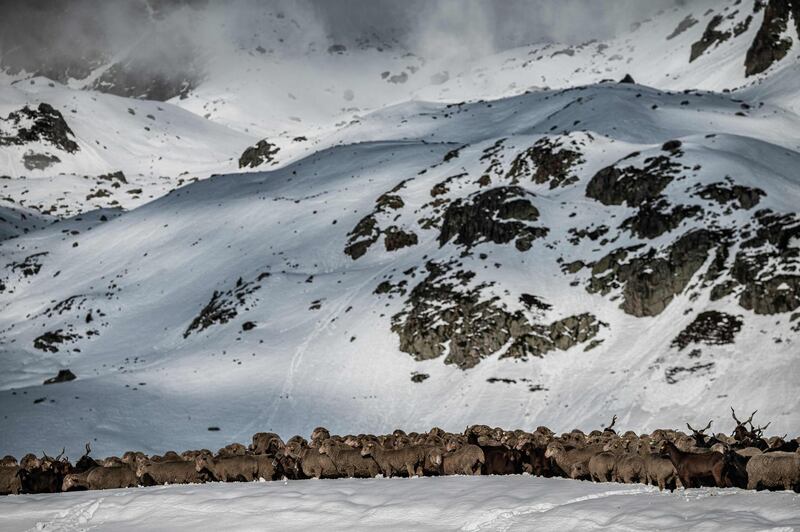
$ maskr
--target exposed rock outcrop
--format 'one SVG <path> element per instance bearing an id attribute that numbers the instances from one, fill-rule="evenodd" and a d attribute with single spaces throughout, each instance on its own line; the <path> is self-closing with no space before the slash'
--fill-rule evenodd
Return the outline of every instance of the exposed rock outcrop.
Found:
<path id="1" fill-rule="evenodd" d="M 662 197 L 655 201 L 642 204 L 635 215 L 623 221 L 620 227 L 629 230 L 636 236 L 643 239 L 652 239 L 678 228 L 684 219 L 695 217 L 702 214 L 703 210 L 698 206 L 677 205 L 671 208 L 668 201 Z"/>
<path id="2" fill-rule="evenodd" d="M 736 335 L 741 329 L 743 322 L 740 317 L 717 311 L 707 311 L 698 314 L 694 321 L 678 334 L 671 345 L 682 350 L 691 344 L 721 345 L 733 343 Z"/>
<path id="3" fill-rule="evenodd" d="M 800 34 L 800 3 L 796 0 L 769 0 L 765 8 L 764 16 L 762 24 L 746 54 L 745 63 L 745 74 L 749 77 L 763 72 L 775 63 L 784 58 L 792 47 L 792 40 L 786 34 L 790 17 L 794 20 L 798 34 Z"/>
<path id="4" fill-rule="evenodd" d="M 254 168 L 266 163 L 271 163 L 275 164 L 274 159 L 278 152 L 280 151 L 278 147 L 265 139 L 260 141 L 255 145 L 248 148 L 244 151 L 239 159 L 239 168 L 247 167 Z"/>
<path id="5" fill-rule="evenodd" d="M 555 140 L 545 136 L 532 146 L 515 157 L 506 176 L 513 184 L 517 184 L 521 178 L 528 178 L 539 184 L 549 183 L 551 189 L 571 184 L 577 181 L 578 177 L 572 172 L 573 168 L 584 161 L 581 152 L 562 147 L 562 139 Z"/>
<path id="6" fill-rule="evenodd" d="M 260 282 L 270 275 L 262 272 L 255 280 L 245 282 L 242 278 L 238 279 L 234 288 L 221 292 L 215 290 L 209 302 L 192 321 L 185 331 L 182 337 L 186 338 L 194 332 L 199 332 L 215 324 L 225 324 L 237 316 L 239 312 L 249 310 L 250 306 L 255 303 L 251 295 L 261 287 Z"/>
<path id="7" fill-rule="evenodd" d="M 638 206 L 645 202 L 655 200 L 680 171 L 681 165 L 671 160 L 670 156 L 660 155 L 646 159 L 644 168 L 629 166 L 622 168 L 618 166 L 622 161 L 601 170 L 594 175 L 587 185 L 586 193 L 587 197 L 598 200 L 605 205 L 621 205 L 626 202 L 628 206 Z"/>
<path id="8" fill-rule="evenodd" d="M 655 316 L 661 313 L 677 295 L 683 292 L 694 275 L 707 260 L 709 251 L 713 248 L 719 238 L 717 234 L 709 230 L 701 229 L 688 232 L 663 250 L 650 249 L 631 258 L 629 256 L 644 246 L 637 246 L 615 250 L 598 261 L 592 264 L 592 276 L 587 287 L 588 292 L 606 294 L 615 289 L 622 289 L 623 302 L 620 307 L 627 313 L 638 317 Z"/>
<path id="9" fill-rule="evenodd" d="M 446 354 L 445 363 L 468 369 L 478 364 L 482 359 L 502 351 L 504 347 L 509 346 L 500 356 L 520 358 L 531 356 L 540 357 L 553 350 L 564 350 L 593 338 L 603 324 L 590 314 L 571 316 L 547 325 L 533 323 L 522 311 L 510 312 L 496 296 L 485 297 L 484 291 L 490 288 L 490 284 L 473 284 L 474 273 L 461 270 L 451 271 L 452 264 L 442 264 L 431 261 L 427 263 L 428 276 L 411 291 L 404 311 L 392 317 L 392 329 L 399 337 L 401 350 L 420 360 L 437 358 Z"/>
<path id="10" fill-rule="evenodd" d="M 11 112 L 5 119 L 0 118 L 0 146 L 7 145 L 23 145 L 33 142 L 46 142 L 63 151 L 73 153 L 79 150 L 79 146 L 75 141 L 75 136 L 64 119 L 62 114 L 47 103 L 40 103 L 36 109 L 26 106 L 18 111 Z"/>
<path id="11" fill-rule="evenodd" d="M 535 196 L 518 186 L 499 187 L 475 194 L 464 200 L 456 200 L 449 205 L 444 214 L 438 240 L 441 247 L 451 240 L 457 245 L 464 246 L 468 249 L 482 242 L 493 242 L 497 244 L 503 244 L 513 241 L 519 251 L 525 251 L 531 248 L 533 240 L 546 236 L 549 229 L 542 227 L 534 227 L 529 224 L 539 218 L 539 212 L 529 199 Z"/>
<path id="12" fill-rule="evenodd" d="M 768 210 L 756 212 L 756 222 L 758 226 L 753 236 L 742 243 L 734 261 L 731 271 L 734 280 L 743 286 L 739 299 L 739 305 L 758 314 L 775 314 L 793 311 L 800 306 L 800 217 L 791 214 L 783 215 L 775 214 Z"/>
<path id="13" fill-rule="evenodd" d="M 748 210 L 758 205 L 760 201 L 766 194 L 763 190 L 739 185 L 734 185 L 727 183 L 713 183 L 700 188 L 695 195 L 707 200 L 714 201 L 722 205 L 732 204 L 733 208 Z"/>

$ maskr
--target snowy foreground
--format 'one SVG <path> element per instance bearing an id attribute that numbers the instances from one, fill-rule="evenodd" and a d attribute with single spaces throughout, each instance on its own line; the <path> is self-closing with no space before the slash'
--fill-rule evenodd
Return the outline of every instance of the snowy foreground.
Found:
<path id="1" fill-rule="evenodd" d="M 547 479 L 526 476 L 466 477 L 358 480 L 354 479 L 176 486 L 25 496 L 0 497 L 0 530 L 276 530 L 359 530 L 369 528 L 416 530 L 580 530 L 606 528 L 618 530 L 800 530 L 800 495 L 788 492 L 756 492 L 712 488 L 660 493 L 654 488 L 641 485 L 598 484 L 560 479 Z"/>

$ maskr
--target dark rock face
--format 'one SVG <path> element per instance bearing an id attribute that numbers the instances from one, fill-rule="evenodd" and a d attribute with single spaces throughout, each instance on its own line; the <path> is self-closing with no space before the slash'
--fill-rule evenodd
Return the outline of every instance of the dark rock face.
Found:
<path id="1" fill-rule="evenodd" d="M 539 212 L 529 199 L 535 196 L 519 187 L 499 187 L 475 194 L 466 200 L 457 200 L 451 203 L 444 213 L 438 240 L 441 247 L 454 238 L 455 244 L 470 248 L 479 243 L 487 241 L 502 245 L 516 239 L 515 245 L 521 252 L 530 249 L 533 240 L 546 236 L 548 229 L 541 227 L 533 227 L 528 224 L 537 220 L 539 216 Z"/>
<path id="2" fill-rule="evenodd" d="M 43 170 L 61 161 L 56 155 L 44 154 L 29 152 L 23 155 L 23 165 L 28 170 Z"/>
<path id="3" fill-rule="evenodd" d="M 670 40 L 676 37 L 692 27 L 699 22 L 690 14 L 680 22 L 673 32 L 668 36 L 667 35 L 667 40 Z"/>
<path id="4" fill-rule="evenodd" d="M 675 384 L 687 377 L 692 376 L 700 376 L 709 375 L 712 371 L 715 365 L 714 361 L 707 363 L 699 363 L 686 368 L 681 366 L 668 368 L 665 372 L 665 379 L 668 384 Z"/>
<path id="5" fill-rule="evenodd" d="M 732 203 L 734 208 L 748 210 L 758 205 L 762 197 L 766 196 L 766 193 L 761 189 L 723 183 L 713 183 L 700 189 L 695 195 L 707 200 L 714 201 L 720 204 L 724 205 Z"/>
<path id="6" fill-rule="evenodd" d="M 721 345 L 734 343 L 736 334 L 740 331 L 743 323 L 740 317 L 716 311 L 707 311 L 699 314 L 694 321 L 676 336 L 671 345 L 682 350 L 691 344 Z"/>
<path id="7" fill-rule="evenodd" d="M 777 215 L 768 210 L 756 212 L 756 222 L 758 226 L 753 237 L 743 242 L 735 258 L 731 272 L 734 280 L 744 287 L 739 298 L 739 305 L 758 314 L 774 314 L 795 311 L 800 305 L 800 218 L 796 215 Z"/>
<path id="8" fill-rule="evenodd" d="M 415 383 L 421 383 L 428 379 L 430 375 L 425 373 L 413 372 L 411 377 L 411 381 Z"/>
<path id="9" fill-rule="evenodd" d="M 92 85 L 92 89 L 119 96 L 160 101 L 166 101 L 175 97 L 185 99 L 200 81 L 200 75 L 191 68 L 168 71 L 151 67 L 146 63 L 135 61 L 134 62 L 116 63 L 107 69 Z"/>
<path id="10" fill-rule="evenodd" d="M 376 242 L 380 235 L 377 221 L 372 213 L 360 220 L 353 230 L 348 235 L 349 237 L 348 244 L 345 248 L 344 252 L 354 260 L 358 259 L 365 254 L 370 246 Z"/>
<path id="11" fill-rule="evenodd" d="M 67 382 L 77 379 L 76 375 L 68 369 L 63 369 L 58 372 L 57 376 L 48 379 L 43 382 L 44 385 L 54 384 L 55 383 Z"/>
<path id="12" fill-rule="evenodd" d="M 692 278 L 706 260 L 709 252 L 720 237 L 713 232 L 703 229 L 690 231 L 660 252 L 652 248 L 646 252 L 629 259 L 630 254 L 639 250 L 642 246 L 637 246 L 615 250 L 592 265 L 592 276 L 586 290 L 595 293 L 607 294 L 613 289 L 622 288 L 623 302 L 620 307 L 627 313 L 639 317 L 659 315 L 677 295 L 682 293 Z"/>
<path id="13" fill-rule="evenodd" d="M 266 140 L 260 140 L 257 144 L 246 149 L 241 156 L 239 160 L 239 168 L 249 167 L 254 168 L 265 163 L 274 163 L 274 158 L 279 151 L 279 148 Z"/>
<path id="14" fill-rule="evenodd" d="M 253 281 L 244 282 L 240 277 L 236 283 L 235 287 L 224 292 L 220 292 L 215 290 L 210 301 L 192 321 L 182 336 L 186 338 L 194 332 L 199 332 L 215 324 L 224 324 L 236 317 L 240 311 L 247 311 L 257 302 L 252 294 L 262 287 L 258 283 L 270 275 L 267 273 L 262 273 Z M 249 329 L 245 327 L 250 322 L 246 322 L 243 326 L 243 330 L 251 330 L 255 325 Z"/>
<path id="15" fill-rule="evenodd" d="M 348 242 L 343 252 L 355 260 L 363 256 L 372 245 L 377 242 L 381 235 L 385 235 L 385 249 L 389 252 L 418 244 L 418 237 L 414 232 L 405 230 L 395 225 L 382 229 L 379 224 L 378 217 L 403 208 L 405 204 L 402 198 L 396 193 L 405 186 L 405 182 L 402 182 L 376 199 L 373 211 L 359 221 L 355 227 L 348 234 Z"/>
<path id="16" fill-rule="evenodd" d="M 428 276 L 411 291 L 404 311 L 392 317 L 392 329 L 399 337 L 401 350 L 420 360 L 437 358 L 447 353 L 445 363 L 467 369 L 475 366 L 483 359 L 496 353 L 511 341 L 510 347 L 502 356 L 507 357 L 524 358 L 528 356 L 542 356 L 551 350 L 564 350 L 590 339 L 597 334 L 602 324 L 590 314 L 569 317 L 547 325 L 533 323 L 521 312 L 509 312 L 496 297 L 484 298 L 481 293 L 492 285 L 486 284 L 470 286 L 475 273 L 461 270 L 450 272 L 451 264 L 427 262 Z"/>
<path id="17" fill-rule="evenodd" d="M 47 103 L 40 103 L 36 110 L 26 106 L 18 111 L 12 112 L 4 119 L 0 119 L 0 131 L 11 129 L 17 133 L 13 135 L 0 134 L 0 146 L 7 145 L 22 145 L 32 142 L 47 142 L 59 149 L 72 154 L 80 149 L 74 138 L 76 137 L 64 119 L 62 114 Z"/>
<path id="18" fill-rule="evenodd" d="M 405 231 L 395 226 L 391 226 L 385 230 L 385 249 L 390 252 L 398 250 L 402 248 L 412 246 L 418 244 L 418 236 L 414 233 Z"/>
<path id="19" fill-rule="evenodd" d="M 57 330 L 47 332 L 34 339 L 34 348 L 44 351 L 54 353 L 59 351 L 57 344 L 60 344 L 77 339 L 77 335 L 69 333 L 65 333 L 61 328 Z"/>
<path id="20" fill-rule="evenodd" d="M 800 3 L 796 0 L 769 0 L 765 10 L 763 22 L 747 53 L 745 60 L 745 72 L 748 77 L 765 71 L 771 66 L 785 57 L 791 48 L 792 44 L 791 39 L 787 37 L 781 37 L 787 30 L 789 18 L 793 17 L 797 29 L 800 34 Z"/>
<path id="21" fill-rule="evenodd" d="M 517 184 L 520 178 L 530 177 L 533 182 L 540 184 L 549 183 L 551 189 L 571 184 L 577 181 L 578 177 L 572 173 L 572 168 L 584 161 L 580 152 L 566 148 L 562 148 L 558 142 L 548 137 L 538 140 L 534 145 L 518 155 L 512 162 L 506 177 L 513 184 Z"/>
<path id="22" fill-rule="evenodd" d="M 633 166 L 618 168 L 619 163 L 605 168 L 596 173 L 587 185 L 586 196 L 595 199 L 606 205 L 621 205 L 626 202 L 628 206 L 638 206 L 645 202 L 655 200 L 680 171 L 681 165 L 671 160 L 669 156 L 659 156 L 646 159 L 644 168 L 637 168 Z"/>
<path id="23" fill-rule="evenodd" d="M 635 215 L 625 220 L 620 227 L 629 230 L 636 236 L 643 239 L 653 239 L 679 227 L 684 219 L 702 215 L 703 211 L 701 207 L 695 206 L 676 205 L 670 210 L 670 205 L 663 197 L 655 201 L 642 204 Z"/>
<path id="24" fill-rule="evenodd" d="M 731 38 L 732 33 L 728 31 L 718 31 L 717 29 L 724 19 L 723 15 L 715 15 L 709 22 L 700 40 L 694 43 L 691 48 L 690 58 L 690 62 L 692 62 L 702 55 L 707 49 L 716 44 L 719 44 Z"/>

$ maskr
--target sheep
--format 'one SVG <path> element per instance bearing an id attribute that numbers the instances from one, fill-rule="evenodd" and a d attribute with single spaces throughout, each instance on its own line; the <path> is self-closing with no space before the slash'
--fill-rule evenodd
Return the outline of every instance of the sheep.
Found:
<path id="1" fill-rule="evenodd" d="M 430 449 L 422 447 L 406 447 L 398 449 L 385 449 L 376 442 L 366 442 L 361 451 L 362 456 L 371 456 L 379 466 L 384 476 L 388 477 L 405 473 L 410 477 L 416 476 L 418 468 L 421 471 L 425 461 L 426 455 Z"/>
<path id="2" fill-rule="evenodd" d="M 748 477 L 747 489 L 761 490 L 766 489 L 773 490 L 777 489 L 792 490 L 800 493 L 800 452 L 792 452 L 776 451 L 751 457 L 747 464 L 746 469 Z"/>
<path id="3" fill-rule="evenodd" d="M 310 437 L 311 441 L 310 446 L 313 447 L 317 447 L 324 441 L 331 438 L 330 432 L 326 428 L 322 427 L 316 427 L 312 432 Z"/>
<path id="4" fill-rule="evenodd" d="M 261 432 L 253 435 L 252 442 L 248 449 L 255 454 L 270 454 L 275 455 L 282 451 L 285 445 L 281 438 L 276 433 Z"/>
<path id="5" fill-rule="evenodd" d="M 195 468 L 198 473 L 207 472 L 212 479 L 224 482 L 241 481 L 250 482 L 259 478 L 259 462 L 254 456 L 250 455 L 225 456 L 213 457 L 206 455 L 200 455 L 195 460 Z"/>
<path id="6" fill-rule="evenodd" d="M 667 458 L 657 453 L 648 453 L 642 456 L 645 464 L 646 476 L 646 482 L 650 485 L 657 485 L 660 491 L 667 489 L 673 492 L 677 485 L 677 472 L 672 462 Z"/>
<path id="7" fill-rule="evenodd" d="M 34 494 L 39 493 L 56 493 L 60 491 L 64 476 L 70 472 L 71 467 L 69 463 L 61 459 L 63 452 L 56 458 L 52 458 L 44 454 L 41 460 L 32 455 L 26 455 L 20 463 L 21 467 L 19 472 L 19 476 L 22 483 L 22 492 Z"/>
<path id="8" fill-rule="evenodd" d="M 12 464 L 4 460 L 4 464 L 0 465 L 0 495 L 19 494 L 22 490 L 22 481 L 20 476 L 21 468 L 16 463 Z"/>
<path id="9" fill-rule="evenodd" d="M 140 459 L 137 464 L 136 475 L 140 480 L 143 485 L 186 484 L 202 483 L 205 479 L 196 468 L 196 463 L 181 460 L 175 461 L 162 461 L 154 462 L 144 459 Z"/>
<path id="10" fill-rule="evenodd" d="M 647 473 L 644 459 L 637 454 L 625 454 L 617 459 L 614 470 L 613 476 L 615 481 L 629 484 L 647 481 Z"/>
<path id="11" fill-rule="evenodd" d="M 319 447 L 319 453 L 327 455 L 333 463 L 339 474 L 349 478 L 373 478 L 380 473 L 380 469 L 374 459 L 368 456 L 363 456 L 359 450 L 337 443 L 335 440 L 329 439 L 321 443 Z"/>
<path id="12" fill-rule="evenodd" d="M 523 472 L 522 458 L 522 454 L 515 449 L 510 449 L 503 446 L 479 446 L 484 453 L 485 461 L 482 470 L 482 474 L 487 475 L 498 475 L 519 474 Z"/>
<path id="13" fill-rule="evenodd" d="M 582 448 L 566 448 L 562 442 L 555 441 L 548 444 L 545 454 L 545 458 L 553 458 L 556 464 L 562 472 L 564 476 L 570 477 L 573 472 L 573 465 L 589 461 L 591 457 L 603 451 L 603 447 L 594 446 L 590 446 Z"/>
<path id="14" fill-rule="evenodd" d="M 329 456 L 319 453 L 318 449 L 312 448 L 297 441 L 290 441 L 284 450 L 285 455 L 292 458 L 297 461 L 295 468 L 295 472 L 299 478 L 301 472 L 305 478 L 338 478 L 338 471 Z"/>
<path id="15" fill-rule="evenodd" d="M 588 471 L 592 481 L 599 482 L 609 482 L 613 480 L 617 459 L 617 455 L 609 451 L 604 451 L 591 457 L 588 462 Z"/>
<path id="16" fill-rule="evenodd" d="M 475 445 L 468 444 L 459 448 L 440 457 L 441 472 L 445 475 L 456 475 L 460 474 L 467 475 L 480 475 L 485 461 L 485 455 L 481 448 Z"/>
<path id="17" fill-rule="evenodd" d="M 232 443 L 218 450 L 217 456 L 224 457 L 243 456 L 246 454 L 247 448 L 243 445 L 239 443 Z"/>
<path id="18" fill-rule="evenodd" d="M 275 480 L 278 473 L 278 468 L 279 464 L 276 458 L 272 456 L 261 454 L 263 455 L 252 455 L 255 459 L 257 463 L 257 478 L 267 481 Z"/>
<path id="19" fill-rule="evenodd" d="M 752 457 L 758 455 L 763 454 L 762 450 L 756 447 L 747 447 L 740 449 L 736 449 L 735 452 L 741 456 L 746 457 Z"/>
<path id="20" fill-rule="evenodd" d="M 62 491 L 71 491 L 75 488 L 79 488 L 92 490 L 113 489 L 135 487 L 139 485 L 139 480 L 133 469 L 127 465 L 111 466 L 96 467 L 86 472 L 69 474 L 65 476 L 61 486 Z"/>
<path id="21" fill-rule="evenodd" d="M 710 452 L 698 454 L 681 451 L 674 443 L 666 441 L 661 444 L 661 452 L 666 452 L 675 469 L 684 488 L 699 487 L 712 481 L 714 486 L 725 487 L 726 483 L 724 479 L 725 459 L 722 454 L 715 452 Z"/>
<path id="22" fill-rule="evenodd" d="M 568 477 L 575 480 L 588 480 L 589 478 L 588 462 L 584 461 L 585 462 L 579 462 L 572 464 Z"/>

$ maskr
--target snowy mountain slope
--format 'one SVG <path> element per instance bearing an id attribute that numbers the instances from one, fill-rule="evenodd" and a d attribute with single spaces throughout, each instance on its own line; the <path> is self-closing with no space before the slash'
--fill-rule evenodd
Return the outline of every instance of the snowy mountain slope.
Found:
<path id="1" fill-rule="evenodd" d="M 54 119 L 67 128 L 64 134 L 66 148 L 45 137 L 29 138 L 0 146 L 0 163 L 4 174 L 13 178 L 3 183 L 3 196 L 24 207 L 33 208 L 44 214 L 67 216 L 100 207 L 134 207 L 161 195 L 192 178 L 204 178 L 213 173 L 237 168 L 238 154 L 256 139 L 214 123 L 170 105 L 127 99 L 109 95 L 69 90 L 39 77 L 0 88 L 0 117 L 9 118 L 3 122 L 5 133 L 13 137 L 22 128 L 31 127 L 25 121 L 14 124 L 14 120 L 26 108 L 30 117 L 22 117 L 32 124 L 41 119 L 40 104 L 50 105 L 56 114 Z M 48 159 L 41 165 L 35 165 L 36 157 Z"/>
<path id="2" fill-rule="evenodd" d="M 759 409 L 777 431 L 790 431 L 798 422 L 795 402 L 798 289 L 798 184 L 797 117 L 784 109 L 711 93 L 670 93 L 629 84 L 604 84 L 457 106 L 416 102 L 379 111 L 329 137 L 330 147 L 269 172 L 224 175 L 191 184 L 113 219 L 64 222 L 0 244 L 6 262 L 0 299 L 4 370 L 0 400 L 8 428 L 4 449 L 19 454 L 48 427 L 47 445 L 67 444 L 75 452 L 90 433 L 98 452 L 217 445 L 262 430 L 304 434 L 321 424 L 341 433 L 438 426 L 456 430 L 474 421 L 509 426 L 548 424 L 557 430 L 600 425 L 616 412 L 625 428 L 648 429 L 711 416 L 723 431 L 731 423 L 717 417 L 731 405 Z M 38 385 L 62 366 L 74 370 L 79 380 L 54 386 Z M 765 226 L 776 242 L 759 237 Z"/>
<path id="3" fill-rule="evenodd" d="M 368 34 L 342 45 L 301 18 L 294 19 L 268 6 L 248 14 L 248 21 L 260 30 L 229 42 L 218 38 L 205 43 L 179 62 L 153 70 L 152 56 L 160 35 L 158 25 L 113 57 L 89 53 L 81 69 L 68 62 L 63 72 L 49 64 L 38 69 L 63 81 L 59 84 L 17 68 L 14 50 L 1 58 L 14 64 L 1 74 L 0 118 L 41 101 L 60 111 L 82 149 L 70 154 L 42 145 L 0 146 L 3 174 L 13 177 L 3 196 L 50 215 L 68 216 L 99 207 L 135 207 L 192 179 L 235 170 L 243 149 L 264 137 L 279 150 L 274 162 L 280 165 L 331 145 L 339 130 L 362 120 L 369 112 L 411 100 L 457 102 L 476 99 L 510 97 L 536 87 L 567 88 L 631 75 L 642 84 L 670 90 L 698 89 L 717 90 L 747 87 L 747 101 L 767 101 L 796 111 L 797 19 L 788 0 L 772 0 L 766 8 L 762 2 L 727 2 L 704 0 L 657 13 L 613 40 L 576 45 L 536 44 L 455 61 L 450 58 L 415 54 L 393 37 Z M 759 37 L 771 48 L 790 38 L 792 44 L 781 59 L 759 61 L 767 70 L 746 77 L 747 54 Z M 763 30 L 767 12 L 778 14 L 785 27 L 777 37 Z M 201 11 L 185 10 L 185 23 L 204 21 Z M 100 178 L 121 170 L 129 183 Z M 161 103 L 135 100 L 131 97 L 168 99 Z M 96 90 L 129 97 L 118 99 Z M 170 43 L 181 51 L 185 43 Z"/>
<path id="4" fill-rule="evenodd" d="M 701 530 L 789 530 L 800 525 L 796 493 L 758 493 L 732 489 L 700 488 L 674 494 L 643 485 L 599 484 L 561 479 L 546 479 L 512 475 L 506 476 L 413 478 L 409 479 L 355 479 L 174 486 L 79 492 L 62 495 L 28 495 L 4 497 L 0 502 L 0 526 L 9 530 L 93 528 L 121 530 L 191 530 L 201 526 L 242 530 L 264 528 L 265 519 L 285 530 L 306 530 L 317 527 L 333 530 L 381 529 L 456 530 L 605 529 L 611 526 L 628 530 L 670 529 L 689 526 Z M 230 514 L 236 514 L 235 523 L 231 524 Z"/>

